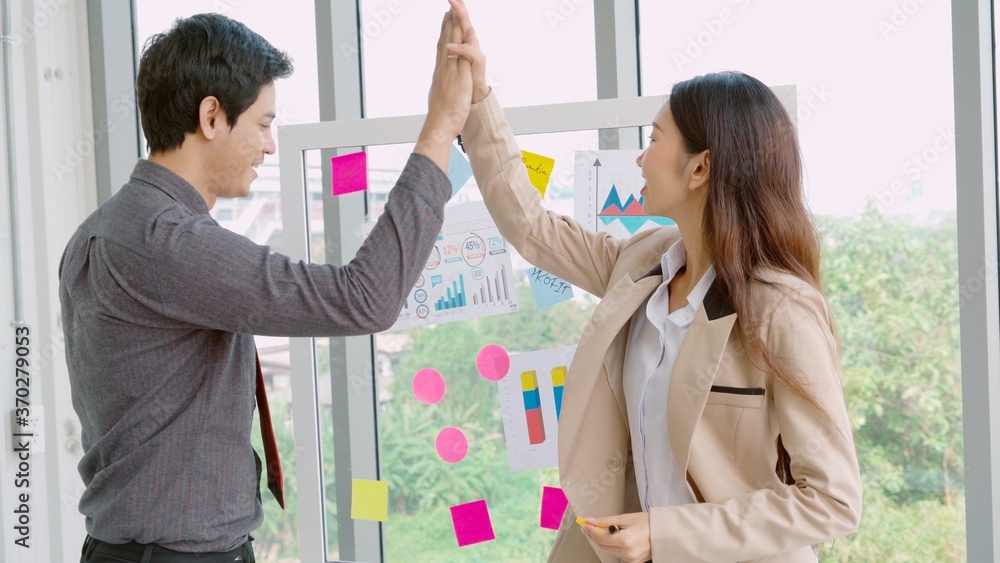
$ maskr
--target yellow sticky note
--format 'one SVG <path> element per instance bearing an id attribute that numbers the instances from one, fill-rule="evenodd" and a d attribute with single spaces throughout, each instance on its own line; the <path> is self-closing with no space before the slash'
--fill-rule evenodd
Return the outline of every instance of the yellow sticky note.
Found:
<path id="1" fill-rule="evenodd" d="M 522 150 L 522 162 L 526 166 L 531 183 L 541 194 L 544 197 L 554 166 L 555 160 L 550 158 Z"/>
<path id="2" fill-rule="evenodd" d="M 388 486 L 387 482 L 359 479 L 353 479 L 353 486 L 351 512 L 351 518 L 359 520 L 369 520 L 385 522 L 387 518 L 388 508 Z"/>

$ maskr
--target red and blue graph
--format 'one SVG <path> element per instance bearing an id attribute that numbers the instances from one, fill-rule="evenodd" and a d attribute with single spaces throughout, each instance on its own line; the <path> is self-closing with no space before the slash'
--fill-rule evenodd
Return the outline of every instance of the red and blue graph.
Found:
<path id="1" fill-rule="evenodd" d="M 607 198 L 598 215 L 602 223 L 606 226 L 618 220 L 630 234 L 636 234 L 648 221 L 661 225 L 667 225 L 674 224 L 672 220 L 664 217 L 650 216 L 646 215 L 642 208 L 643 198 L 636 199 L 631 193 L 623 204 L 616 185 L 613 184 Z"/>
<path id="2" fill-rule="evenodd" d="M 528 433 L 529 444 L 533 445 L 542 444 L 545 440 L 545 431 L 541 403 L 536 372 L 532 370 L 521 373 L 521 382 L 522 392 L 525 410 L 525 415 Z"/>

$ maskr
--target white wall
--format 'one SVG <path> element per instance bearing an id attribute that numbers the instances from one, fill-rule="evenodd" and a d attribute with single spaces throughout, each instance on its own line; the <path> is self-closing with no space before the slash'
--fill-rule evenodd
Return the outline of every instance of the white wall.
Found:
<path id="1" fill-rule="evenodd" d="M 15 185 L 9 186 L 5 154 L 0 160 L 0 272 L 0 357 L 1 373 L 10 376 L 0 378 L 0 428 L 3 435 L 0 459 L 0 539 L 3 543 L 0 558 L 11 563 L 77 560 L 86 529 L 76 506 L 83 488 L 76 466 L 80 458 L 79 423 L 71 404 L 58 301 L 58 263 L 64 246 L 77 225 L 96 207 L 87 31 L 85 3 L 72 0 L 7 0 L 11 6 L 11 28 L 14 43 L 3 46 L 14 54 L 11 69 L 13 113 L 9 124 L 15 131 L 14 151 L 17 176 Z M 22 287 L 23 305 L 21 320 L 30 328 L 31 372 L 30 400 L 33 415 L 42 412 L 42 437 L 30 458 L 30 489 L 15 489 L 18 459 L 13 452 L 11 411 L 15 408 L 13 300 L 12 254 L 16 247 L 20 255 L 20 270 L 14 273 Z M 18 494 L 30 493 L 30 549 L 14 544 Z M 12 237 L 9 212 L 10 190 L 16 190 L 18 233 Z"/>

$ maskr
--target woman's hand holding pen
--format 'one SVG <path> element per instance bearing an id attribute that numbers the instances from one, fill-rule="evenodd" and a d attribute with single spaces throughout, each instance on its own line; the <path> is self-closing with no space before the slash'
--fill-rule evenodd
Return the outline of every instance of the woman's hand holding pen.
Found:
<path id="1" fill-rule="evenodd" d="M 652 559 L 649 520 L 649 513 L 641 512 L 608 517 L 598 518 L 586 518 L 586 524 L 581 525 L 583 533 L 601 549 L 617 556 L 625 563 L 643 563 Z"/>
<path id="2" fill-rule="evenodd" d="M 457 55 L 448 53 L 448 45 L 462 43 L 463 30 L 455 21 L 453 13 L 449 11 L 445 15 L 436 50 L 437 54 L 432 83 L 428 97 L 428 113 L 414 150 L 432 159 L 442 170 L 447 171 L 449 158 L 453 141 L 461 131 L 468 116 L 472 95 L 472 74 L 470 68 L 470 62 Z"/>
<path id="3" fill-rule="evenodd" d="M 463 0 L 448 0 L 455 18 L 455 22 L 461 31 L 462 43 L 456 41 L 448 45 L 448 52 L 460 56 L 472 65 L 472 77 L 473 83 L 472 104 L 478 103 L 487 97 L 491 90 L 486 79 L 486 56 L 482 51 L 468 12 Z"/>

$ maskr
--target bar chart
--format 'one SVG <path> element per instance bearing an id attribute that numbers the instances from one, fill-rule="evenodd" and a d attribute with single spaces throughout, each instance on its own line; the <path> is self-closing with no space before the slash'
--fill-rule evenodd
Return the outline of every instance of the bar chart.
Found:
<path id="1" fill-rule="evenodd" d="M 459 275 L 458 281 L 452 283 L 452 287 L 446 289 L 446 296 L 441 296 L 434 306 L 435 311 L 440 311 L 454 309 L 466 306 L 464 282 L 464 275 Z"/>
<path id="2" fill-rule="evenodd" d="M 506 266 L 502 266 L 492 278 L 481 283 L 479 289 L 478 294 L 473 295 L 473 305 L 496 303 L 509 300 L 510 296 L 507 281 L 507 271 Z"/>
<path id="3" fill-rule="evenodd" d="M 558 426 L 561 413 L 567 368 L 571 363 L 576 347 L 570 346 L 510 354 L 509 376 L 497 381 L 501 415 L 511 471 L 527 470 L 558 466 Z"/>
<path id="4" fill-rule="evenodd" d="M 424 271 L 411 291 L 395 324 L 388 330 L 400 330 L 517 311 L 518 307 L 510 250 L 481 202 L 447 207 L 441 232 L 431 253 Z"/>

